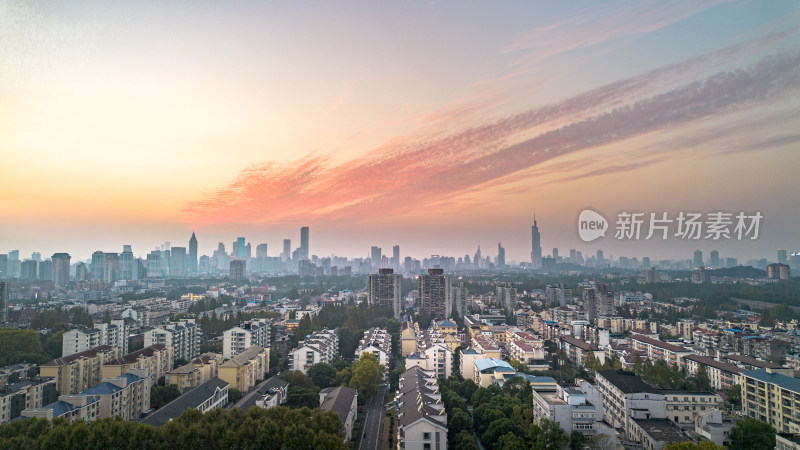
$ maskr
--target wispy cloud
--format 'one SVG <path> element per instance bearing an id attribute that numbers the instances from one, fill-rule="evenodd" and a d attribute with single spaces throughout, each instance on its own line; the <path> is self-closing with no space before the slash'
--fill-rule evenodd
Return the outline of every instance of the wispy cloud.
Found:
<path id="1" fill-rule="evenodd" d="M 742 110 L 751 106 L 797 94 L 800 89 L 800 53 L 791 53 L 765 59 L 748 68 L 719 72 L 700 81 L 692 82 L 661 92 L 653 93 L 654 86 L 659 87 L 658 77 L 633 77 L 545 107 L 534 109 L 435 139 L 399 138 L 363 157 L 333 166 L 327 156 L 315 154 L 289 165 L 268 164 L 249 168 L 227 187 L 187 206 L 185 211 L 194 223 L 272 223 L 301 220 L 311 223 L 318 220 L 362 223 L 385 219 L 399 214 L 397 210 L 411 203 L 421 210 L 437 201 L 445 201 L 482 185 L 487 185 L 524 170 L 530 170 L 573 153 L 611 144 L 653 132 L 672 129 L 697 121 Z M 645 158 L 612 167 L 616 171 L 630 170 L 658 162 L 663 155 L 651 154 Z M 682 68 L 675 65 L 665 70 L 678 71 Z"/>

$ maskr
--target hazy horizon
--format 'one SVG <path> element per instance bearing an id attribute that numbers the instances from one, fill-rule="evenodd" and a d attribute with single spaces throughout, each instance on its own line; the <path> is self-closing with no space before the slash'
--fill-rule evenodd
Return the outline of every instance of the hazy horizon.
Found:
<path id="1" fill-rule="evenodd" d="M 534 212 L 542 234 L 542 255 L 574 248 L 589 256 L 601 247 L 607 255 L 687 260 L 695 249 L 720 251 L 720 257 L 775 260 L 778 247 L 800 252 L 797 169 L 800 165 L 800 2 L 635 2 L 399 4 L 267 3 L 253 1 L 112 3 L 90 0 L 61 3 L 0 0 L 0 149 L 0 187 L 6 194 L 0 214 L 0 253 L 19 248 L 21 260 L 38 250 L 44 258 L 62 250 L 83 261 L 95 250 L 119 252 L 128 243 L 139 257 L 166 241 L 185 247 L 193 229 L 204 255 L 242 235 L 254 244 L 268 242 L 270 256 L 279 255 L 284 237 L 298 247 L 300 226 L 311 226 L 311 254 L 365 257 L 373 244 L 388 252 L 397 243 L 403 256 L 472 255 L 479 244 L 485 255 L 496 255 L 497 242 L 503 242 L 507 261 L 529 261 Z M 586 244 L 577 237 L 576 217 L 586 207 L 602 212 L 611 220 L 618 212 L 761 212 L 764 216 L 758 240 L 618 241 L 611 236 Z"/>

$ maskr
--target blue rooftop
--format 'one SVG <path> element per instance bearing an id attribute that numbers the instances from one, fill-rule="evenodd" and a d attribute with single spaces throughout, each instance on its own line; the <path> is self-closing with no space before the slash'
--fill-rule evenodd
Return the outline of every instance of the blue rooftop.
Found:
<path id="1" fill-rule="evenodd" d="M 517 376 L 521 377 L 531 383 L 556 383 L 556 380 L 554 378 L 543 376 L 536 376 L 528 374 L 522 373 L 517 373 Z"/>
<path id="2" fill-rule="evenodd" d="M 104 382 L 99 384 L 81 392 L 80 395 L 109 395 L 121 391 L 123 388 L 108 382 Z"/>
<path id="3" fill-rule="evenodd" d="M 757 380 L 774 384 L 784 389 L 792 391 L 796 393 L 800 393 L 800 380 L 796 378 L 774 373 L 769 373 L 764 369 L 755 370 L 743 371 L 742 375 L 757 379 Z"/>
<path id="4" fill-rule="evenodd" d="M 441 327 L 457 327 L 457 325 L 453 322 L 449 320 L 444 320 L 442 321 L 441 321 L 437 324 Z"/>
<path id="5" fill-rule="evenodd" d="M 512 366 L 507 362 L 499 359 L 493 358 L 486 358 L 475 361 L 475 365 L 479 371 L 483 371 L 489 369 L 505 368 L 514 370 Z"/>

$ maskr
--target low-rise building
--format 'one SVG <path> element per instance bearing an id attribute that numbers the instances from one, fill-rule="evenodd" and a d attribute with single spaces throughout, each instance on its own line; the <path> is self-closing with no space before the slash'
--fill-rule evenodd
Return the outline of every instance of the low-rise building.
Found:
<path id="1" fill-rule="evenodd" d="M 670 443 L 677 443 L 689 441 L 693 438 L 683 431 L 679 426 L 667 419 L 632 419 L 628 438 L 634 442 L 640 443 L 644 450 L 660 450 Z"/>
<path id="2" fill-rule="evenodd" d="M 510 378 L 516 376 L 516 371 L 508 362 L 494 358 L 485 358 L 474 361 L 474 367 L 472 380 L 481 387 L 487 387 L 493 384 L 500 386 L 504 385 L 505 381 Z"/>
<path id="3" fill-rule="evenodd" d="M 556 384 L 555 389 L 547 388 L 539 388 L 533 389 L 533 417 L 535 422 L 544 418 L 557 423 L 568 434 L 577 431 L 588 437 L 595 436 L 596 409 L 594 405 L 587 401 L 585 394 L 574 387 L 567 387 Z"/>
<path id="4" fill-rule="evenodd" d="M 570 361 L 577 366 L 586 366 L 586 361 L 591 353 L 601 364 L 605 362 L 605 351 L 593 343 L 588 343 L 572 336 L 561 336 L 561 342 L 562 348 Z"/>
<path id="5" fill-rule="evenodd" d="M 438 386 L 436 373 L 417 367 L 412 367 L 401 374 L 398 381 L 398 389 L 395 400 L 397 427 L 397 437 L 398 448 L 410 450 L 437 449 L 443 450 L 447 448 L 447 416 Z"/>
<path id="6" fill-rule="evenodd" d="M 232 388 L 235 388 L 244 393 L 248 392 L 250 388 L 256 385 L 259 381 L 264 379 L 269 367 L 269 353 L 265 348 L 258 346 L 254 346 L 224 362 L 219 368 L 219 378 L 229 383 Z"/>
<path id="7" fill-rule="evenodd" d="M 337 414 L 342 424 L 342 431 L 345 443 L 351 439 L 353 431 L 353 427 L 357 413 L 357 390 L 347 387 L 342 386 L 338 387 L 331 387 L 323 389 L 319 392 L 320 400 L 320 409 L 324 411 L 332 411 Z"/>
<path id="8" fill-rule="evenodd" d="M 92 329 L 73 329 L 64 333 L 62 337 L 62 357 L 86 351 L 99 346 L 104 345 L 115 347 L 119 347 L 123 354 L 127 353 L 128 349 L 128 328 L 124 319 L 117 319 L 107 323 L 96 324 Z"/>
<path id="9" fill-rule="evenodd" d="M 270 348 L 270 325 L 268 319 L 261 319 L 250 320 L 243 322 L 237 326 L 223 332 L 223 359 L 229 359 L 255 345 L 266 348 Z"/>
<path id="10" fill-rule="evenodd" d="M 708 356 L 692 355 L 686 355 L 684 359 L 686 369 L 689 376 L 695 376 L 702 365 L 704 366 L 712 387 L 718 390 L 729 388 L 740 383 L 740 374 L 744 370 L 733 364 L 722 362 Z"/>
<path id="11" fill-rule="evenodd" d="M 173 368 L 172 348 L 162 344 L 154 344 L 105 363 L 102 367 L 102 374 L 103 378 L 117 377 L 126 373 L 131 369 L 144 369 L 153 376 L 151 380 L 154 386 L 162 376 L 163 377 Z"/>
<path id="12" fill-rule="evenodd" d="M 659 419 L 666 418 L 666 403 L 664 393 L 646 383 L 639 377 L 632 372 L 616 370 L 598 370 L 596 374 L 596 386 L 601 395 L 604 408 L 604 419 L 607 423 L 616 428 L 622 428 L 629 432 L 633 418 L 644 419 L 655 418 Z"/>
<path id="13" fill-rule="evenodd" d="M 178 417 L 185 411 L 191 409 L 195 409 L 203 413 L 219 408 L 224 407 L 228 402 L 228 389 L 229 383 L 216 377 L 199 386 L 186 392 L 171 402 L 163 406 L 156 411 L 145 418 L 142 422 L 149 425 L 156 426 L 161 426 Z"/>
<path id="14" fill-rule="evenodd" d="M 56 383 L 56 390 L 61 394 L 76 394 L 101 382 L 102 378 L 102 365 L 120 357 L 122 350 L 118 347 L 102 345 L 86 351 L 55 359 L 40 366 L 40 376 L 45 377 L 52 377 Z"/>
<path id="15" fill-rule="evenodd" d="M 107 378 L 100 383 L 76 394 L 61 395 L 57 401 L 41 407 L 24 410 L 21 415 L 25 417 L 36 417 L 51 420 L 59 417 L 63 417 L 70 421 L 83 420 L 88 422 L 108 417 L 119 417 L 125 420 L 134 420 L 140 418 L 142 414 L 150 409 L 151 375 L 144 369 L 131 369 L 127 373 L 117 377 Z"/>
<path id="16" fill-rule="evenodd" d="M 796 415 L 800 408 L 800 380 L 777 373 L 770 373 L 768 368 L 758 370 L 750 370 L 742 372 L 742 413 L 746 416 L 771 424 L 778 432 L 800 434 L 800 415 Z"/>
<path id="17" fill-rule="evenodd" d="M 364 335 L 355 351 L 355 357 L 359 360 L 363 352 L 371 353 L 376 356 L 378 363 L 387 368 L 391 355 L 391 336 L 386 330 L 378 328 L 372 328 L 365 331 Z"/>
<path id="18" fill-rule="evenodd" d="M 145 347 L 157 344 L 163 344 L 172 347 L 172 357 L 175 359 L 191 360 L 199 354 L 199 326 L 195 323 L 195 319 L 186 319 L 175 322 L 171 322 L 148 331 L 144 333 Z"/>
<path id="19" fill-rule="evenodd" d="M 289 353 L 289 366 L 290 370 L 298 370 L 306 374 L 311 366 L 318 363 L 330 363 L 335 360 L 338 354 L 338 336 L 336 330 L 321 330 L 313 333 L 308 339 L 299 342 L 297 347 Z"/>
<path id="20" fill-rule="evenodd" d="M 58 397 L 55 380 L 52 378 L 34 378 L 34 379 L 19 381 L 7 384 L 0 389 L 0 423 L 6 423 L 20 416 L 23 410 L 40 408 L 44 405 L 56 401 Z"/>
<path id="21" fill-rule="evenodd" d="M 694 430 L 697 435 L 712 442 L 716 445 L 723 447 L 728 447 L 730 443 L 730 433 L 734 425 L 733 421 L 723 419 L 721 410 L 708 410 L 698 414 L 695 418 L 695 426 Z"/>
<path id="22" fill-rule="evenodd" d="M 672 344 L 638 334 L 634 334 L 628 339 L 633 350 L 643 351 L 651 361 L 662 360 L 666 362 L 670 367 L 677 364 L 680 368 L 684 366 L 684 357 L 691 354 L 696 353 L 677 345 Z"/>
<path id="23" fill-rule="evenodd" d="M 666 401 L 666 417 L 671 420 L 681 425 L 694 424 L 696 417 L 700 414 L 710 410 L 721 410 L 723 406 L 723 400 L 719 395 L 711 392 L 693 392 L 678 390 L 662 390 Z"/>
<path id="24" fill-rule="evenodd" d="M 289 383 L 283 380 L 276 375 L 260 383 L 253 389 L 239 400 L 234 406 L 246 412 L 252 407 L 269 408 L 284 404 L 286 403 L 288 392 Z"/>

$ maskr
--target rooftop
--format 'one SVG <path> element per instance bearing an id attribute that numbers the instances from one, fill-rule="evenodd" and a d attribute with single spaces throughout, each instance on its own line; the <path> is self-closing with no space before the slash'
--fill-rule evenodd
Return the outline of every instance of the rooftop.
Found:
<path id="1" fill-rule="evenodd" d="M 338 415 L 343 425 L 345 424 L 349 413 L 354 401 L 357 397 L 357 390 L 347 387 L 341 386 L 339 387 L 323 389 L 319 394 L 326 394 L 324 399 L 319 408 L 324 411 L 333 411 Z"/>
<path id="2" fill-rule="evenodd" d="M 771 383 L 788 390 L 792 391 L 796 393 L 800 393 L 800 380 L 796 378 L 774 373 L 769 373 L 764 369 L 757 370 L 751 370 L 742 372 L 742 375 L 753 378 L 766 383 Z"/>
<path id="3" fill-rule="evenodd" d="M 660 390 L 649 385 L 640 377 L 629 371 L 615 370 L 610 369 L 606 370 L 600 370 L 596 373 L 609 381 L 614 386 L 625 394 L 636 393 L 646 393 L 661 394 Z"/>
<path id="4" fill-rule="evenodd" d="M 101 345 L 92 349 L 55 359 L 46 363 L 42 364 L 42 366 L 53 366 L 66 365 L 71 363 L 79 359 L 84 358 L 91 358 L 95 357 L 99 354 L 108 351 L 112 350 L 113 347 L 106 345 Z"/>
<path id="5" fill-rule="evenodd" d="M 222 380 L 216 376 L 205 383 L 192 389 L 185 391 L 182 395 L 142 420 L 143 423 L 155 426 L 161 426 L 173 419 L 178 417 L 186 410 L 196 408 L 212 397 L 219 390 L 227 387 L 229 383 Z"/>
<path id="6" fill-rule="evenodd" d="M 678 426 L 668 419 L 633 419 L 638 426 L 640 427 L 656 441 L 668 443 L 671 442 L 683 442 L 691 439 Z"/>

